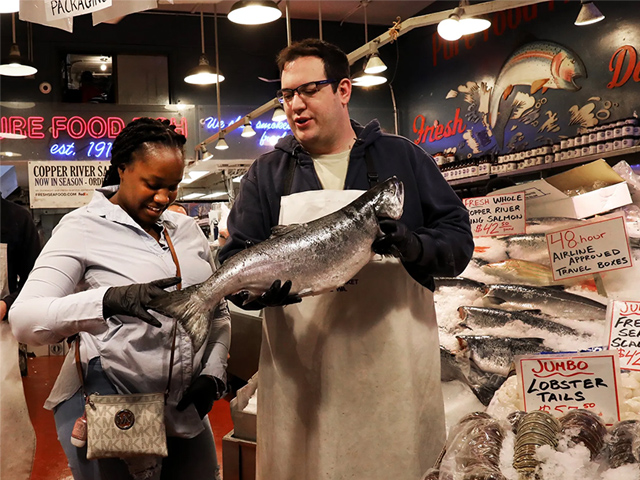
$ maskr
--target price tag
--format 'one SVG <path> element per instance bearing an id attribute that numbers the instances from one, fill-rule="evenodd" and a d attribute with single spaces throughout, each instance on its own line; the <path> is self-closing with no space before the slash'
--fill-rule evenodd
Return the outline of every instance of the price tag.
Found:
<path id="1" fill-rule="evenodd" d="M 482 197 L 475 197 L 462 200 L 469 211 L 472 232 L 474 237 L 480 237 L 510 235 L 525 233 L 525 197 L 524 192 L 511 193 L 498 195 L 490 195 Z"/>
<path id="2" fill-rule="evenodd" d="M 546 237 L 551 263 L 553 278 L 556 281 L 595 273 L 632 267 L 632 259 L 623 217 L 617 217 L 610 219 L 598 221 L 585 225 L 549 233 Z"/>
<path id="3" fill-rule="evenodd" d="M 611 425 L 620 419 L 620 412 L 617 394 L 619 379 L 619 370 L 618 357 L 615 350 L 577 354 L 546 354 L 531 356 L 516 356 L 518 382 L 521 387 L 525 411 L 544 410 L 559 418 L 573 409 L 588 409 L 600 416 L 607 425 Z"/>
<path id="4" fill-rule="evenodd" d="M 640 371 L 640 302 L 634 301 L 610 301 L 608 307 L 607 317 L 610 321 L 609 326 L 608 344 L 610 349 L 617 349 L 619 354 L 620 368 L 630 370 Z"/>

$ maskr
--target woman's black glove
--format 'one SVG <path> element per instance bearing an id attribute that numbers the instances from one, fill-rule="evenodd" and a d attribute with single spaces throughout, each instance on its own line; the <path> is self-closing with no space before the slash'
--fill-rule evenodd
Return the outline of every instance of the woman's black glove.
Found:
<path id="1" fill-rule="evenodd" d="M 137 317 L 149 324 L 156 327 L 160 327 L 161 323 L 146 310 L 153 299 L 167 293 L 164 289 L 176 285 L 181 282 L 181 277 L 170 277 L 143 284 L 134 284 L 125 286 L 111 287 L 107 290 L 103 298 L 103 317 L 107 318 L 114 315 L 121 314 Z"/>
<path id="2" fill-rule="evenodd" d="M 211 410 L 214 402 L 220 398 L 225 389 L 224 384 L 221 380 L 209 375 L 201 375 L 194 380 L 184 393 L 176 408 L 179 411 L 184 411 L 190 404 L 194 405 L 201 419 Z"/>
<path id="3" fill-rule="evenodd" d="M 416 262 L 422 255 L 422 244 L 416 234 L 409 230 L 405 224 L 396 220 L 386 218 L 379 220 L 379 226 L 384 235 L 373 242 L 372 248 L 375 253 L 383 255 L 401 256 L 402 260 L 408 263 Z"/>
<path id="4" fill-rule="evenodd" d="M 254 300 L 245 304 L 245 302 L 249 296 L 248 292 L 244 291 L 225 297 L 230 301 L 240 308 L 247 310 L 258 310 L 267 307 L 282 306 L 301 302 L 301 297 L 295 294 L 289 295 L 291 288 L 292 282 L 288 280 L 281 285 L 281 280 L 275 280 L 269 289 L 260 296 Z"/>

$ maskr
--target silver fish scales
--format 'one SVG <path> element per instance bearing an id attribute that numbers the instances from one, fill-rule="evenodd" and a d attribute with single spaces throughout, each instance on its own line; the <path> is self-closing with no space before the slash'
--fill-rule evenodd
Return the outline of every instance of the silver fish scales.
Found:
<path id="1" fill-rule="evenodd" d="M 373 258 L 372 243 L 381 233 L 378 223 L 380 216 L 398 219 L 402 216 L 404 197 L 403 183 L 393 177 L 370 189 L 348 205 L 338 211 L 307 223 L 275 228 L 272 237 L 231 257 L 205 282 L 159 297 L 152 302 L 150 308 L 163 314 L 175 318 L 183 327 L 191 339 L 195 352 L 203 345 L 208 336 L 210 325 L 210 315 L 225 296 L 243 291 L 248 292 L 250 299 L 264 293 L 276 279 L 292 281 L 291 293 L 302 296 L 318 294 L 342 286 Z"/>

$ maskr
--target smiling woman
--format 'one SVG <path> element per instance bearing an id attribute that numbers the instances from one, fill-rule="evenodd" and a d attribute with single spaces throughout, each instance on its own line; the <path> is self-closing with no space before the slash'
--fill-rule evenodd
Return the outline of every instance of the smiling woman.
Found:
<path id="1" fill-rule="evenodd" d="M 219 473 L 211 428 L 206 415 L 224 392 L 231 320 L 224 301 L 216 308 L 202 348 L 196 348 L 180 334 L 173 336 L 175 321 L 147 310 L 150 301 L 180 283 L 185 287 L 203 282 L 212 274 L 215 267 L 207 239 L 191 217 L 166 210 L 176 197 L 178 184 L 183 177 L 185 137 L 166 121 L 142 118 L 129 123 L 113 142 L 111 163 L 101 188 L 95 191 L 89 204 L 63 216 L 10 311 L 11 327 L 16 338 L 31 345 L 52 344 L 78 334 L 80 341 L 75 343 L 44 408 L 53 409 L 58 436 L 76 480 L 151 478 L 189 478 L 219 480 Z M 123 460 L 116 458 L 87 459 L 87 448 L 70 436 L 85 407 L 83 392 L 105 394 L 147 394 L 166 391 L 164 413 L 168 454 L 166 458 L 144 456 Z M 80 376 L 74 362 L 81 362 Z"/>

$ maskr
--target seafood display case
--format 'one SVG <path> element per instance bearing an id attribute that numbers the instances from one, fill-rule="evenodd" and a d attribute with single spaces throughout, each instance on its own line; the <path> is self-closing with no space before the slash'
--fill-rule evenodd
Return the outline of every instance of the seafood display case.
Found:
<path id="1" fill-rule="evenodd" d="M 534 355 L 546 352 L 578 352 L 607 348 L 607 305 L 610 300 L 640 301 L 637 286 L 640 282 L 640 179 L 624 161 L 605 174 L 616 181 L 608 183 L 631 193 L 622 205 L 590 202 L 599 215 L 623 217 L 633 267 L 599 273 L 600 285 L 589 275 L 556 281 L 552 273 L 546 234 L 589 224 L 598 218 L 592 213 L 586 218 L 558 217 L 551 201 L 543 216 L 533 216 L 528 207 L 524 234 L 474 238 L 476 244 L 472 261 L 459 278 L 436 278 L 435 300 L 440 334 L 441 372 L 448 437 L 446 447 L 437 465 L 423 476 L 425 480 L 640 480 L 640 372 L 622 371 L 617 389 L 620 418 L 608 427 L 591 410 L 573 410 L 557 418 L 543 411 L 523 412 L 522 388 L 517 383 L 514 361 L 518 355 Z M 596 182 L 595 190 L 606 185 Z"/>

